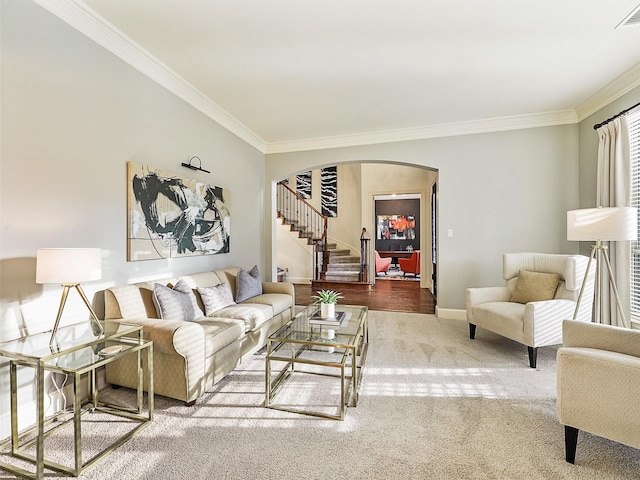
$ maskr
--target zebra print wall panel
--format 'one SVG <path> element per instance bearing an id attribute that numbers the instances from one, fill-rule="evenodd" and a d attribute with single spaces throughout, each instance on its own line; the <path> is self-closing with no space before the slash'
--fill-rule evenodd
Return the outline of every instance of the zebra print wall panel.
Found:
<path id="1" fill-rule="evenodd" d="M 312 193 L 312 172 L 308 171 L 303 173 L 296 176 L 296 191 L 302 198 L 307 199 L 311 199 Z"/>
<path id="2" fill-rule="evenodd" d="M 321 169 L 321 202 L 322 214 L 331 217 L 337 217 L 337 167 L 334 166 Z"/>

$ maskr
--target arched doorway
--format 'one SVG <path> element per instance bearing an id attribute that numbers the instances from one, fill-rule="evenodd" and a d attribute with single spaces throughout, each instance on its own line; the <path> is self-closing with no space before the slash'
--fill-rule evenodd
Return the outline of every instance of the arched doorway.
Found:
<path id="1" fill-rule="evenodd" d="M 376 227 L 374 200 L 375 195 L 414 194 L 420 196 L 420 250 L 428 253 L 423 256 L 420 283 L 421 288 L 429 288 L 434 294 L 437 275 L 435 270 L 437 254 L 437 233 L 433 216 L 437 210 L 437 205 L 431 204 L 436 198 L 432 195 L 438 176 L 437 170 L 419 166 L 387 162 L 362 162 L 338 163 L 338 202 L 337 217 L 329 219 L 329 236 L 349 248 L 359 251 L 359 240 L 362 226 L 366 228 L 370 235 L 375 235 Z M 300 247 L 289 241 L 278 240 L 280 226 L 275 224 L 272 237 L 273 253 L 272 266 L 288 270 L 288 277 L 295 282 L 304 282 L 304 271 L 293 265 L 287 265 Z M 313 169 L 300 172 L 292 172 L 287 178 L 290 188 L 295 188 L 297 174 L 311 172 L 311 189 L 310 202 L 320 207 L 320 170 L 325 166 L 318 166 Z M 374 261 L 372 248 L 368 264 Z M 375 268 L 369 278 L 375 278 Z"/>

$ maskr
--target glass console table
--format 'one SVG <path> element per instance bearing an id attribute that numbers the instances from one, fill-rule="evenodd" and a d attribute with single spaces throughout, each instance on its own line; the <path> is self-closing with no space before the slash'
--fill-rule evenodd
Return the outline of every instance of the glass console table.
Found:
<path id="1" fill-rule="evenodd" d="M 143 339 L 141 326 L 111 321 L 100 321 L 105 333 L 94 332 L 92 323 L 88 322 L 62 327 L 58 330 L 56 346 L 49 346 L 51 331 L 27 336 L 0 344 L 0 356 L 10 359 L 11 419 L 11 437 L 4 444 L 11 442 L 11 455 L 35 465 L 35 473 L 6 462 L 0 462 L 0 469 L 28 478 L 43 479 L 45 467 L 70 475 L 77 476 L 86 468 L 111 452 L 153 421 L 154 402 L 153 385 L 153 342 Z M 96 380 L 96 369 L 129 354 L 137 354 L 137 387 L 136 408 L 110 404 L 99 401 Z M 82 458 L 81 415 L 92 412 L 101 412 L 131 420 L 138 425 L 83 464 Z M 45 419 L 45 371 L 66 375 L 72 379 L 73 397 L 73 417 L 67 420 L 59 421 L 66 412 L 62 411 Z M 26 367 L 34 369 L 36 412 L 35 425 L 22 432 L 18 430 L 18 392 L 17 369 Z M 74 465 L 70 466 L 45 459 L 44 439 L 73 421 L 73 449 Z M 148 402 L 147 413 L 143 413 L 144 391 L 144 373 L 142 352 L 146 353 Z M 86 402 L 82 404 L 81 387 L 83 377 L 88 377 L 88 393 Z M 55 423 L 52 428 L 45 428 Z"/>

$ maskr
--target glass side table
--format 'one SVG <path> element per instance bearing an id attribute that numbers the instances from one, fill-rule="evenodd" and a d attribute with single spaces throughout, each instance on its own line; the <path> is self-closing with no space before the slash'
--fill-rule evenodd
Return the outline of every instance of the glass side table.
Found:
<path id="1" fill-rule="evenodd" d="M 59 328 L 55 347 L 49 345 L 51 332 L 45 332 L 0 343 L 0 355 L 10 359 L 11 419 L 11 437 L 4 444 L 11 441 L 11 454 L 15 457 L 35 464 L 35 473 L 8 463 L 0 462 L 0 469 L 28 478 L 43 479 L 45 467 L 77 477 L 85 469 L 121 445 L 153 421 L 154 402 L 153 383 L 153 342 L 143 339 L 142 326 L 110 321 L 100 321 L 105 333 L 94 332 L 90 321 Z M 99 402 L 95 370 L 126 355 L 137 354 L 137 403 L 135 408 Z M 102 412 L 131 420 L 139 424 L 86 462 L 82 462 L 81 422 L 82 413 Z M 52 372 L 67 375 L 72 378 L 73 396 L 73 417 L 45 431 L 46 426 L 58 420 L 64 411 L 45 419 L 44 409 L 45 395 L 44 383 L 45 372 Z M 18 432 L 18 412 L 17 371 L 19 367 L 33 368 L 35 372 L 36 412 L 35 425 L 22 432 Z M 74 443 L 74 466 L 65 465 L 45 459 L 44 439 L 66 425 L 73 421 Z M 143 412 L 145 367 L 142 352 L 146 353 L 148 403 L 147 414 Z M 82 376 L 88 376 L 88 390 L 87 401 L 82 405 L 81 384 Z M 35 447 L 35 455 L 26 451 Z"/>

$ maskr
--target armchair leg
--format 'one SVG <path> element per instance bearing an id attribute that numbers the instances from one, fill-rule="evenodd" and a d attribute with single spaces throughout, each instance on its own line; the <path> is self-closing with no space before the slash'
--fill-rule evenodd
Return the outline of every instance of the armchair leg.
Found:
<path id="1" fill-rule="evenodd" d="M 476 329 L 476 325 L 470 323 L 469 326 L 469 333 L 470 339 L 474 339 L 475 337 Z"/>
<path id="2" fill-rule="evenodd" d="M 532 368 L 536 368 L 537 360 L 537 347 L 533 347 L 529 346 L 526 348 L 528 349 L 529 363 L 530 367 Z"/>
<path id="3" fill-rule="evenodd" d="M 575 457 L 576 453 L 577 441 L 579 429 L 566 425 L 565 426 L 565 457 L 566 461 L 572 464 L 575 464 Z"/>

